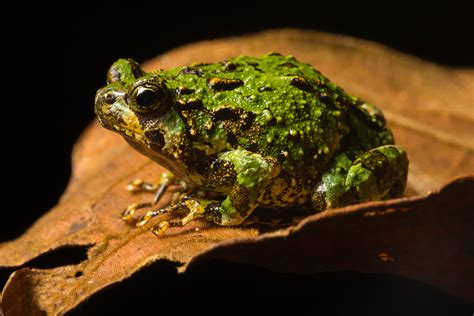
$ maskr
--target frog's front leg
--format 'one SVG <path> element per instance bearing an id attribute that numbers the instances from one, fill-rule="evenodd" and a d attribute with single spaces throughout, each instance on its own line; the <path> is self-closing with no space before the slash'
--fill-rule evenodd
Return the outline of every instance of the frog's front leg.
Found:
<path id="1" fill-rule="evenodd" d="M 368 151 L 352 162 L 344 152 L 337 156 L 327 172 L 322 175 L 322 180 L 315 188 L 312 195 L 312 202 L 314 209 L 321 211 L 327 208 L 341 207 L 347 205 L 363 202 L 397 197 L 403 194 L 406 183 L 408 171 L 408 159 L 404 150 L 397 146 L 393 145 L 386 145 Z"/>
<path id="2" fill-rule="evenodd" d="M 174 177 L 172 173 L 168 171 L 161 173 L 158 183 L 154 184 L 149 183 L 145 182 L 141 179 L 136 179 L 128 183 L 127 190 L 134 193 L 141 192 L 155 192 L 155 196 L 151 202 L 139 203 L 135 203 L 131 204 L 123 211 L 121 216 L 123 220 L 130 222 L 135 214 L 136 210 L 143 208 L 150 207 L 158 203 L 161 197 L 168 187 L 173 181 Z"/>
<path id="3" fill-rule="evenodd" d="M 280 165 L 274 158 L 266 157 L 244 150 L 233 150 L 224 153 L 215 161 L 211 164 L 207 187 L 215 187 L 221 189 L 229 186 L 230 192 L 226 198 L 222 201 L 197 198 L 190 198 L 182 202 L 162 210 L 152 211 L 147 213 L 139 224 L 144 225 L 151 217 L 171 211 L 176 211 L 186 209 L 190 212 L 180 220 L 171 222 L 164 221 L 155 226 L 152 230 L 156 235 L 162 235 L 168 227 L 179 226 L 183 226 L 192 220 L 198 218 L 202 218 L 220 225 L 226 226 L 239 225 L 254 211 L 262 197 L 268 183 L 280 173 Z"/>

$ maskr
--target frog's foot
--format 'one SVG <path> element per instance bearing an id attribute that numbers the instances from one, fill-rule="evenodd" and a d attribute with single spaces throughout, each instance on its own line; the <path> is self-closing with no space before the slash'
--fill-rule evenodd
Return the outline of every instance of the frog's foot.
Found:
<path id="1" fill-rule="evenodd" d="M 127 185 L 126 189 L 131 192 L 135 193 L 142 192 L 156 192 L 154 197 L 151 202 L 141 203 L 135 203 L 131 204 L 122 212 L 121 217 L 124 220 L 128 222 L 132 222 L 135 214 L 138 209 L 150 207 L 158 203 L 163 194 L 172 182 L 176 182 L 173 175 L 169 172 L 165 172 L 160 175 L 159 183 L 153 184 L 145 182 L 141 179 L 136 179 L 132 181 Z"/>
<path id="2" fill-rule="evenodd" d="M 206 212 L 208 211 L 207 206 L 212 202 L 208 200 L 193 198 L 184 196 L 180 199 L 183 201 L 176 204 L 161 209 L 149 211 L 144 215 L 140 219 L 136 224 L 138 227 L 146 225 L 152 218 L 163 214 L 170 213 L 178 213 L 184 211 L 188 211 L 187 215 L 179 220 L 169 221 L 160 221 L 157 225 L 153 226 L 151 230 L 154 234 L 158 236 L 162 236 L 168 227 L 180 227 L 185 225 L 191 221 L 198 218 L 203 217 Z"/>
<path id="3" fill-rule="evenodd" d="M 139 178 L 138 178 L 131 181 L 127 184 L 126 190 L 127 190 L 134 193 L 145 192 L 153 192 L 158 189 L 158 185 L 146 182 Z"/>
<path id="4" fill-rule="evenodd" d="M 353 162 L 343 153 L 336 157 L 335 162 L 322 177 L 322 181 L 315 188 L 312 195 L 312 203 L 314 209 L 321 211 L 327 208 L 341 207 L 347 205 L 364 202 L 397 197 L 403 194 L 406 184 L 408 169 L 408 160 L 405 151 L 399 147 L 394 145 L 385 145 L 368 151 L 363 154 Z"/>

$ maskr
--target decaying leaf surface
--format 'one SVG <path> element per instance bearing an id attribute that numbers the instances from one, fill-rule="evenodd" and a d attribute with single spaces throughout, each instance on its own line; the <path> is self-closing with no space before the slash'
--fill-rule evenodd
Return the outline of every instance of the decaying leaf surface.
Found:
<path id="1" fill-rule="evenodd" d="M 73 155 L 73 173 L 67 190 L 56 207 L 46 214 L 18 239 L 0 244 L 0 266 L 7 267 L 21 266 L 39 255 L 64 246 L 89 245 L 88 259 L 78 264 L 50 269 L 21 268 L 12 275 L 3 290 L 3 308 L 6 315 L 32 314 L 45 312 L 51 314 L 64 313 L 104 287 L 129 277 L 141 268 L 161 258 L 182 263 L 181 272 L 203 260 L 217 258 L 261 265 L 277 271 L 300 273 L 343 270 L 392 273 L 417 279 L 442 287 L 459 296 L 474 300 L 474 293 L 468 285 L 474 283 L 474 262 L 472 252 L 467 247 L 474 244 L 472 207 L 473 178 L 468 178 L 452 183 L 439 193 L 425 195 L 428 191 L 439 188 L 452 178 L 470 173 L 474 170 L 473 111 L 474 76 L 472 71 L 464 71 L 437 66 L 365 41 L 310 31 L 288 30 L 274 30 L 253 35 L 193 44 L 171 51 L 146 64 L 147 69 L 172 67 L 199 61 L 216 61 L 240 54 L 260 55 L 272 51 L 290 54 L 313 65 L 346 90 L 379 105 L 385 112 L 398 144 L 407 150 L 411 161 L 408 194 L 415 197 L 330 210 L 307 218 L 297 226 L 265 234 L 252 227 L 227 228 L 196 221 L 183 228 L 170 228 L 164 238 L 156 238 L 147 230 L 133 228 L 122 221 L 117 214 L 131 202 L 149 201 L 150 195 L 131 195 L 124 190 L 125 185 L 133 178 L 156 179 L 164 169 L 134 151 L 117 135 L 103 129 L 95 122 L 87 129 L 75 147 Z"/>

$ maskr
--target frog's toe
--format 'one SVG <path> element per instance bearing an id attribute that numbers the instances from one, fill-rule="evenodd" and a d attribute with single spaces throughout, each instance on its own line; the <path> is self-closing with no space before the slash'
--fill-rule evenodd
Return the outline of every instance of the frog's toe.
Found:
<path id="1" fill-rule="evenodd" d="M 162 221 L 160 222 L 156 225 L 151 228 L 151 231 L 155 236 L 160 237 L 164 236 L 165 231 L 170 227 L 181 227 L 185 225 L 185 223 L 183 223 L 183 220 L 177 220 L 173 221 Z"/>
<path id="2" fill-rule="evenodd" d="M 121 217 L 122 219 L 127 222 L 130 223 L 132 222 L 136 211 L 136 208 L 137 204 L 135 203 L 130 205 L 122 212 Z"/>
<path id="3" fill-rule="evenodd" d="M 136 210 L 144 208 L 153 206 L 153 203 L 132 203 L 122 212 L 121 217 L 123 220 L 130 223 L 133 222 L 134 216 L 136 214 Z"/>
<path id="4" fill-rule="evenodd" d="M 126 187 L 126 190 L 132 192 L 132 193 L 147 192 L 152 192 L 158 189 L 158 185 L 157 184 L 153 184 L 146 182 L 144 182 L 140 177 L 129 182 Z"/>
<path id="5" fill-rule="evenodd" d="M 162 237 L 167 229 L 170 225 L 171 224 L 167 221 L 162 221 L 157 225 L 155 226 L 151 229 L 152 233 L 158 237 Z"/>

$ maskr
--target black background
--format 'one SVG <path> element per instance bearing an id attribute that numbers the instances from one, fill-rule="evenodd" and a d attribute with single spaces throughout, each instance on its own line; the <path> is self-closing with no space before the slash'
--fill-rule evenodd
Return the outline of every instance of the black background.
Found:
<path id="1" fill-rule="evenodd" d="M 157 1 L 152 4 L 130 1 L 90 5 L 79 3 L 25 5 L 21 3 L 7 5 L 7 10 L 2 15 L 7 23 L 2 41 L 3 62 L 2 67 L 2 150 L 3 192 L 0 228 L 0 241 L 9 240 L 18 236 L 40 216 L 57 202 L 67 183 L 70 171 L 70 157 L 72 146 L 81 132 L 93 118 L 93 98 L 96 90 L 105 83 L 105 72 L 113 61 L 120 57 L 130 57 L 142 62 L 170 49 L 193 41 L 240 34 L 278 27 L 298 27 L 344 34 L 376 41 L 413 55 L 444 65 L 463 67 L 474 65 L 473 32 L 468 8 L 454 2 L 417 7 L 412 4 L 379 3 L 370 5 L 315 2 L 311 5 L 294 1 L 280 4 L 263 3 L 245 6 L 227 2 L 212 5 L 201 3 L 193 5 L 179 2 L 163 4 Z M 243 288 L 248 276 L 261 283 L 254 295 L 265 293 L 277 294 L 269 288 L 278 283 L 297 295 L 316 293 L 324 298 L 334 295 L 341 295 L 347 299 L 346 306 L 368 306 L 407 311 L 413 303 L 422 311 L 438 312 L 447 306 L 465 308 L 465 303 L 428 286 L 412 281 L 383 276 L 352 274 L 333 274 L 311 278 L 272 274 L 255 268 L 217 264 L 215 271 L 236 275 L 234 282 Z M 195 278 L 217 278 L 215 273 L 200 271 L 195 277 L 179 278 L 175 276 L 166 282 L 174 284 L 174 293 L 180 293 L 183 283 L 187 293 L 199 287 Z M 131 284 L 133 290 L 151 288 L 153 283 Z M 365 291 L 369 294 L 379 293 L 376 302 L 361 293 Z M 348 282 L 355 285 L 339 293 L 336 288 L 345 286 Z M 246 301 L 245 289 L 241 291 L 239 301 Z M 117 295 L 104 298 L 116 301 Z M 154 268 L 172 270 L 163 265 Z M 326 293 L 323 289 L 329 285 L 331 290 Z M 319 288 L 312 285 L 317 278 Z M 110 303 L 101 307 L 111 309 Z M 218 291 L 220 285 L 216 283 L 214 288 Z M 119 304 L 116 309 L 126 308 Z"/>

